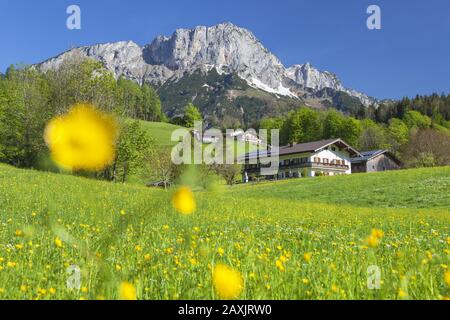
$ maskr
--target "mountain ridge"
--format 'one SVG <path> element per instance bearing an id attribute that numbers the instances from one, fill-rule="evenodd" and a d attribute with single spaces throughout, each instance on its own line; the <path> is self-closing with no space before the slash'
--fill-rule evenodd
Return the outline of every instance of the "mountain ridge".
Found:
<path id="1" fill-rule="evenodd" d="M 219 75 L 224 74 L 234 74 L 241 78 L 251 87 L 279 97 L 290 98 L 314 107 L 328 107 L 337 103 L 336 96 L 343 95 L 348 96 L 353 103 L 360 103 L 366 107 L 372 104 L 376 105 L 378 100 L 358 91 L 345 87 L 337 76 L 331 72 L 318 70 L 309 63 L 297 64 L 287 67 L 272 53 L 265 47 L 251 31 L 228 22 L 209 27 L 201 25 L 191 29 L 179 28 L 173 32 L 171 36 L 162 35 L 155 37 L 151 43 L 142 46 L 131 40 L 85 46 L 72 49 L 62 53 L 39 64 L 42 70 L 54 69 L 59 67 L 64 60 L 73 55 L 90 58 L 101 61 L 106 68 L 112 71 L 117 78 L 123 76 L 140 84 L 147 83 L 153 85 L 157 90 L 169 82 L 174 83 L 198 71 L 206 75 L 215 69 Z"/>

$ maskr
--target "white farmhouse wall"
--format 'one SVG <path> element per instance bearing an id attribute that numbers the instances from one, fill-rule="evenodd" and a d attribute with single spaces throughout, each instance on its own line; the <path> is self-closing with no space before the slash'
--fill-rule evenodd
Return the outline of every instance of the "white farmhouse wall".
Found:
<path id="1" fill-rule="evenodd" d="M 347 174 L 351 174 L 351 170 L 350 155 L 347 151 L 343 150 L 338 150 L 336 146 L 337 151 L 327 150 L 323 150 L 313 154 L 310 157 L 310 161 L 313 162 L 315 157 L 319 157 L 321 160 L 321 162 L 323 162 L 323 158 L 325 158 L 329 159 L 330 164 L 333 160 L 344 160 L 346 165 L 350 168 L 344 172 Z"/>

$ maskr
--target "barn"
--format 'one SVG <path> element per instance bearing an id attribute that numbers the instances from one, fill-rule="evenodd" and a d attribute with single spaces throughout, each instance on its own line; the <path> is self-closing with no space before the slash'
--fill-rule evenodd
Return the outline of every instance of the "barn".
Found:
<path id="1" fill-rule="evenodd" d="M 351 165 L 351 173 L 374 172 L 401 169 L 402 163 L 397 159 L 393 153 L 387 150 L 374 150 L 372 151 L 366 151 L 360 152 L 362 156 L 352 158 L 350 159 Z"/>

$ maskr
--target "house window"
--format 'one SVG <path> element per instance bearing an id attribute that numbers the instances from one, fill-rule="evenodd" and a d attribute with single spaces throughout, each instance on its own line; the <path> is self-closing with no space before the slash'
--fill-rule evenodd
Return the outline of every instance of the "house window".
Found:
<path id="1" fill-rule="evenodd" d="M 332 152 L 333 151 L 336 151 L 336 148 L 335 147 L 331 147 Z"/>
<path id="2" fill-rule="evenodd" d="M 314 157 L 314 162 L 316 163 L 320 163 L 320 158 L 318 157 Z"/>
<path id="3" fill-rule="evenodd" d="M 329 163 L 329 159 L 327 158 L 323 158 L 323 162 L 324 164 L 328 164 Z"/>

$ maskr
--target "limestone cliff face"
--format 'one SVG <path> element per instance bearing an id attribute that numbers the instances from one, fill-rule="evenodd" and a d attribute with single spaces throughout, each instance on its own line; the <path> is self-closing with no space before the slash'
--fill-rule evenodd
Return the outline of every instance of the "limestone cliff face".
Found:
<path id="1" fill-rule="evenodd" d="M 158 87 L 164 84 L 169 80 L 173 82 L 199 71 L 207 73 L 214 69 L 219 73 L 236 74 L 252 87 L 280 96 L 295 98 L 304 97 L 304 90 L 308 91 L 309 96 L 316 91 L 327 88 L 343 92 L 358 99 L 363 105 L 376 104 L 376 100 L 362 93 L 344 87 L 336 75 L 326 71 L 319 71 L 308 63 L 287 68 L 281 63 L 277 57 L 267 50 L 255 36 L 248 30 L 241 28 L 230 23 L 224 23 L 210 27 L 200 26 L 193 29 L 178 29 L 169 37 L 160 35 L 149 44 L 142 47 L 131 41 L 101 44 L 73 49 L 42 63 L 40 67 L 44 70 L 58 67 L 68 56 L 75 55 L 92 58 L 100 61 L 118 77 L 122 76 L 140 83 L 147 82 Z"/>

